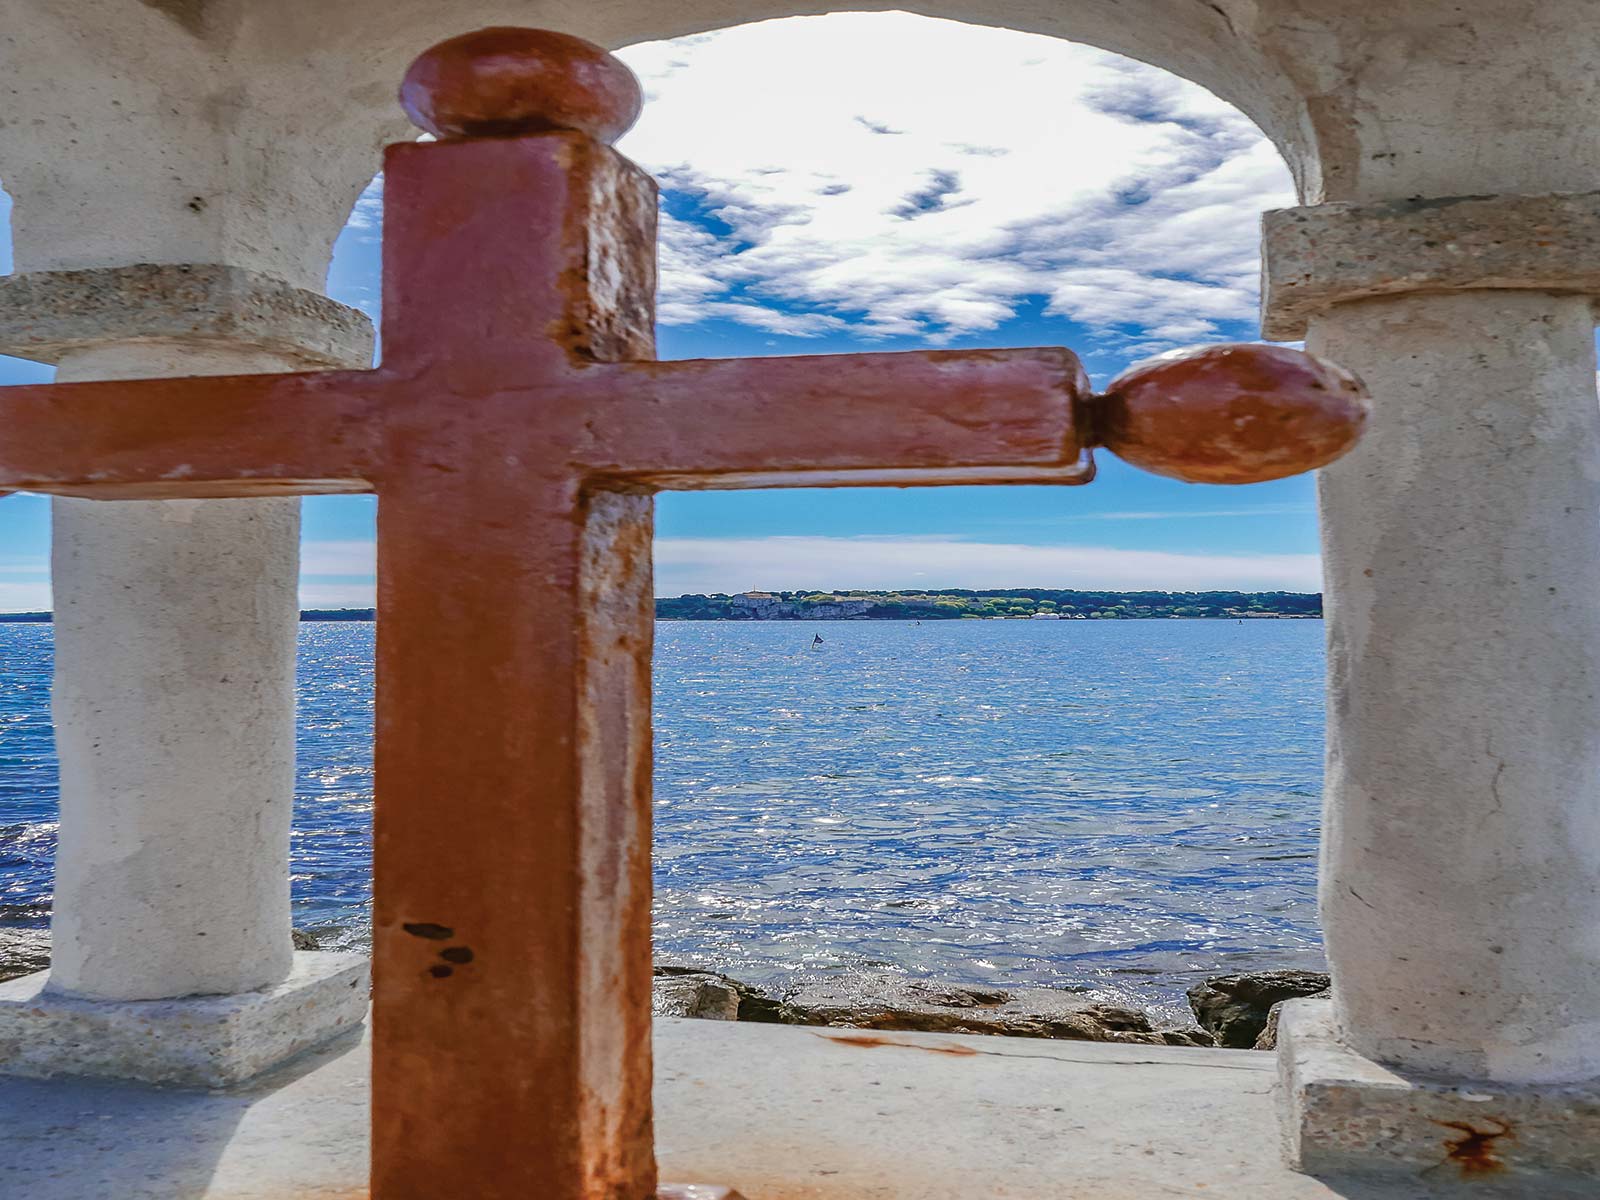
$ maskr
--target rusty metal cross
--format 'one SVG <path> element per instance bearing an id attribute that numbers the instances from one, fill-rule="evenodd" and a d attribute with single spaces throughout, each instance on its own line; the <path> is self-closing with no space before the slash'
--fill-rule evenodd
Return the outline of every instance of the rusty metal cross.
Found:
<path id="1" fill-rule="evenodd" d="M 1060 348 L 657 363 L 653 360 L 655 184 L 608 145 L 637 115 L 638 85 L 609 54 L 566 35 L 497 29 L 453 39 L 417 60 L 402 92 L 411 115 L 443 140 L 387 150 L 382 366 L 368 371 L 20 387 L 0 390 L 0 486 L 103 499 L 378 492 L 378 565 L 372 1194 L 382 1200 L 641 1200 L 655 1189 L 650 1097 L 650 709 L 652 494 L 660 488 L 1088 481 L 1092 441 L 1168 473 L 1227 482 L 1271 477 L 1321 465 L 1352 444 L 1365 413 L 1358 385 L 1337 370 L 1291 350 L 1218 347 L 1129 375 L 1105 397 L 1092 397 L 1074 354 Z"/>

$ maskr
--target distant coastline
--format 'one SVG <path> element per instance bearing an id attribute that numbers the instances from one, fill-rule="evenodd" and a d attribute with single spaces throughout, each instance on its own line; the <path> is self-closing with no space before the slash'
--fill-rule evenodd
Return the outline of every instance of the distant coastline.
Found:
<path id="1" fill-rule="evenodd" d="M 1022 588 L 1014 589 L 938 589 L 911 591 L 785 592 L 749 592 L 736 595 L 687 595 L 656 600 L 656 616 L 660 619 L 705 620 L 875 620 L 1024 619 L 1321 618 L 1322 605 L 1320 593 L 1210 591 L 1202 592 L 1137 591 L 1133 592 Z"/>
<path id="2" fill-rule="evenodd" d="M 1321 593 L 1211 591 L 1201 592 L 1136 591 L 1132 592 L 1021 588 L 1017 589 L 938 589 L 922 591 L 752 592 L 737 594 L 693 594 L 655 599 L 656 618 L 666 620 L 915 620 L 986 619 L 1315 619 L 1323 616 Z M 304 609 L 299 616 L 303 622 L 374 620 L 373 608 Z M 49 612 L 0 613 L 0 623 L 49 623 L 53 618 Z"/>

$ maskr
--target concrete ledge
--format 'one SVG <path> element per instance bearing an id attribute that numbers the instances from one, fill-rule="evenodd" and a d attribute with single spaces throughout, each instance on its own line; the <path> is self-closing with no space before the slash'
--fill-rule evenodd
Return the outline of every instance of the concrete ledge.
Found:
<path id="1" fill-rule="evenodd" d="M 1465 196 L 1367 204 L 1335 203 L 1270 211 L 1263 215 L 1262 335 L 1271 341 L 1304 338 L 1310 317 L 1341 302 L 1419 291 L 1518 289 L 1600 296 L 1600 192 L 1539 195 Z"/>
<path id="2" fill-rule="evenodd" d="M 371 364 L 374 341 L 373 324 L 364 314 L 325 296 L 249 270 L 218 264 L 139 264 L 119 267 L 0 276 L 0 352 L 53 364 L 73 349 L 126 341 L 216 341 L 257 347 L 303 363 L 306 369 L 365 368 Z"/>
<path id="3" fill-rule="evenodd" d="M 1331 1003 L 1324 998 L 1287 1001 L 1279 1013 L 1279 1107 L 1287 1157 L 1299 1169 L 1318 1174 L 1382 1170 L 1436 1172 L 1444 1176 L 1491 1179 L 1538 1171 L 1542 1181 L 1568 1174 L 1600 1192 L 1600 1081 L 1578 1085 L 1517 1087 L 1406 1076 L 1344 1048 L 1337 1038 Z"/>
<path id="4" fill-rule="evenodd" d="M 654 1022 L 657 1152 L 663 1179 L 729 1185 L 757 1200 L 1163 1200 L 1176 1197 L 1263 1200 L 1595 1200 L 1596 1181 L 1466 1179 L 1442 1171 L 1321 1180 L 1284 1167 L 1273 1135 L 1272 1056 L 1254 1052 L 664 1019 Z M 351 1200 L 368 1195 L 368 1046 L 353 1033 L 239 1089 L 203 1092 L 73 1079 L 0 1079 L 0 1196 L 42 1200 Z"/>
<path id="5" fill-rule="evenodd" d="M 0 984 L 0 1074 L 37 1077 L 64 1075 L 98 1076 L 191 1086 L 222 1087 L 245 1081 L 359 1024 L 365 1016 L 370 990 L 370 965 L 363 955 L 298 952 L 289 978 L 274 987 L 246 993 L 152 1001 L 98 1001 L 56 995 L 47 991 L 48 971 Z"/>

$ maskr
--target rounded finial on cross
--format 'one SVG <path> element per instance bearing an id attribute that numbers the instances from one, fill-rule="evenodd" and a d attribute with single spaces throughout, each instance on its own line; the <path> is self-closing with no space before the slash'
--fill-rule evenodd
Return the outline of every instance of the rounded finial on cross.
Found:
<path id="1" fill-rule="evenodd" d="M 601 46 L 565 33 L 515 27 L 490 27 L 443 41 L 423 53 L 411 65 L 400 88 L 400 103 L 414 125 L 442 139 L 509 137 L 556 131 L 575 131 L 610 145 L 635 122 L 642 106 L 642 91 L 631 71 Z"/>
<path id="2" fill-rule="evenodd" d="M 1230 344 L 1176 350 L 1135 365 L 1113 380 L 1106 392 L 1091 401 L 1095 440 L 1129 463 L 1152 472 L 1192 482 L 1230 484 L 1264 482 L 1323 467 L 1353 447 L 1363 431 L 1369 408 L 1366 390 L 1356 375 L 1311 354 L 1285 347 L 1256 344 Z"/>

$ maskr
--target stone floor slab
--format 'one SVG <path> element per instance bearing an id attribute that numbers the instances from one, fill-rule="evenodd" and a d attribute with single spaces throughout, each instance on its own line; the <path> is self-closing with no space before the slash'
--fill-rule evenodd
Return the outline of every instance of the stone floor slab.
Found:
<path id="1" fill-rule="evenodd" d="M 733 1186 L 752 1200 L 1163 1200 L 1170 1197 L 1225 1197 L 1229 1200 L 1401 1200 L 1463 1195 L 1479 1200 L 1594 1200 L 1595 1184 L 1573 1191 L 1534 1176 L 1466 1179 L 1452 1169 L 1390 1177 L 1316 1179 L 1289 1171 L 1281 1163 L 1273 1105 L 1274 1057 L 1265 1053 L 849 1030 L 668 1019 L 656 1021 L 658 1147 L 664 1179 Z M 354 1036 L 242 1089 L 216 1093 L 70 1080 L 0 1080 L 0 1195 L 42 1200 L 356 1200 L 366 1195 L 368 1048 Z"/>
<path id="2" fill-rule="evenodd" d="M 1330 1001 L 1319 998 L 1286 1001 L 1280 1012 L 1278 1033 L 1282 1095 L 1280 1115 L 1289 1158 L 1312 1171 L 1339 1171 L 1380 1160 L 1409 1171 L 1455 1170 L 1473 1177 L 1492 1177 L 1525 1168 L 1560 1169 L 1591 1180 L 1595 1195 L 1600 1196 L 1600 1081 L 1577 1085 L 1516 1086 L 1458 1083 L 1402 1074 L 1351 1051 L 1338 1041 Z"/>
<path id="3" fill-rule="evenodd" d="M 0 1074 L 19 1076 L 95 1076 L 199 1087 L 220 1087 L 243 1082 L 343 1033 L 365 1019 L 370 988 L 370 969 L 365 955 L 299 952 L 288 979 L 273 987 L 240 994 L 146 1001 L 98 1001 L 55 995 L 46 990 L 48 971 L 0 983 Z"/>

